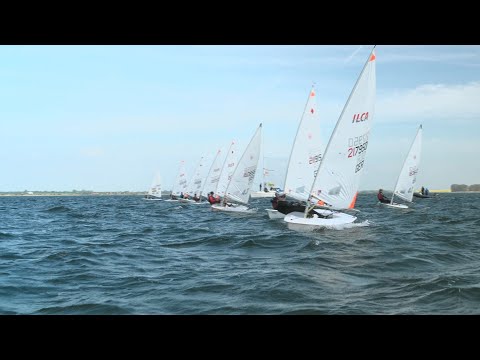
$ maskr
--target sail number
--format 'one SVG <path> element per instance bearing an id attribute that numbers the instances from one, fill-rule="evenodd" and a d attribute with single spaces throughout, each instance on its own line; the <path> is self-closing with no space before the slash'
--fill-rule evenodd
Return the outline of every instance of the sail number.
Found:
<path id="1" fill-rule="evenodd" d="M 313 164 L 320 161 L 322 158 L 321 154 L 317 154 L 319 155 L 310 156 L 309 159 L 309 164 Z"/>
<path id="2" fill-rule="evenodd" d="M 368 145 L 368 141 L 360 145 L 353 147 L 349 147 L 348 150 L 348 157 L 350 158 L 362 153 L 362 152 L 366 151 Z"/>
<path id="3" fill-rule="evenodd" d="M 251 167 L 244 169 L 244 172 L 243 177 L 248 177 L 250 182 L 251 181 L 254 179 L 256 171 L 256 167 L 254 166 L 252 167 Z"/>
<path id="4" fill-rule="evenodd" d="M 357 164 L 355 168 L 355 173 L 356 173 L 362 169 L 364 164 L 364 160 L 363 160 Z"/>
<path id="5" fill-rule="evenodd" d="M 348 158 L 351 158 L 365 151 L 366 151 L 368 144 L 368 131 L 366 134 L 359 136 L 353 137 L 348 139 Z"/>

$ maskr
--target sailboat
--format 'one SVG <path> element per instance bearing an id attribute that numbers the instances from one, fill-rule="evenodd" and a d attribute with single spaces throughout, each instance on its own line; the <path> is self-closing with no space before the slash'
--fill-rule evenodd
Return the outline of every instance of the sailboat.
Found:
<path id="1" fill-rule="evenodd" d="M 398 177 L 390 203 L 379 203 L 389 207 L 405 209 L 409 207 L 404 204 L 394 203 L 394 197 L 396 196 L 405 201 L 411 202 L 414 194 L 414 186 L 416 182 L 416 178 L 419 168 L 421 151 L 422 133 L 422 125 L 420 125 L 418 129 L 402 168 Z"/>
<path id="2" fill-rule="evenodd" d="M 225 196 L 227 187 L 230 180 L 237 165 L 237 157 L 236 153 L 237 153 L 235 141 L 232 141 L 228 150 L 222 166 L 216 188 L 214 192 L 214 195 L 219 197 L 223 199 Z"/>
<path id="3" fill-rule="evenodd" d="M 167 201 L 177 201 L 181 200 L 180 195 L 180 194 L 184 194 L 187 190 L 187 182 L 186 178 L 187 178 L 186 174 L 184 161 L 182 160 L 180 164 L 178 173 L 171 192 L 170 199 L 164 200 Z"/>
<path id="4" fill-rule="evenodd" d="M 216 154 L 214 159 L 205 179 L 199 196 L 201 197 L 205 193 L 205 189 L 208 193 L 216 190 L 217 186 L 220 176 L 222 167 L 220 158 L 221 150 L 219 149 Z"/>
<path id="5" fill-rule="evenodd" d="M 292 147 L 285 176 L 284 191 L 287 197 L 299 201 L 306 202 L 309 197 L 308 191 L 314 180 L 318 165 L 322 157 L 322 144 L 320 138 L 320 125 L 317 112 L 316 99 L 316 94 L 314 86 L 312 85 L 297 131 Z M 283 219 L 285 214 L 274 209 L 266 209 L 270 219 Z"/>
<path id="6" fill-rule="evenodd" d="M 157 171 L 154 176 L 151 186 L 144 198 L 144 200 L 162 200 L 161 197 L 161 177 L 158 171 Z"/>
<path id="7" fill-rule="evenodd" d="M 371 52 L 344 107 L 330 138 L 309 193 L 309 199 L 310 206 L 306 206 L 305 212 L 293 212 L 285 216 L 284 220 L 287 224 L 289 229 L 296 230 L 313 230 L 321 228 L 336 227 L 354 222 L 357 218 L 339 210 L 353 209 L 357 198 L 359 182 L 364 167 L 368 143 L 373 117 L 376 88 L 375 56 L 374 47 Z M 328 207 L 317 208 L 319 200 L 324 202 Z"/>
<path id="8" fill-rule="evenodd" d="M 249 209 L 247 205 L 249 201 L 251 188 L 252 186 L 258 164 L 259 156 L 261 149 L 261 134 L 262 124 L 260 124 L 234 170 L 226 188 L 224 198 L 221 204 L 215 204 L 211 206 L 213 211 L 219 211 L 239 213 L 249 213 L 256 212 L 256 209 Z M 229 205 L 228 201 L 232 202 Z"/>
<path id="9" fill-rule="evenodd" d="M 269 169 L 265 167 L 265 156 L 263 153 L 262 160 L 262 181 L 260 184 L 259 190 L 255 192 L 252 188 L 251 194 L 251 198 L 272 198 L 278 189 L 273 182 L 269 181 L 267 183 L 267 178 L 271 171 L 275 171 L 273 169 Z M 263 150 L 265 146 L 261 146 Z M 263 145 L 263 140 L 262 143 Z"/>
<path id="10" fill-rule="evenodd" d="M 197 166 L 191 179 L 189 188 L 190 188 L 188 193 L 190 197 L 187 199 L 183 199 L 183 202 L 186 202 L 194 204 L 201 204 L 201 191 L 203 187 L 204 177 L 203 171 L 204 165 L 203 167 L 204 157 L 201 158 Z M 195 200 L 195 196 L 197 196 L 197 200 Z"/>

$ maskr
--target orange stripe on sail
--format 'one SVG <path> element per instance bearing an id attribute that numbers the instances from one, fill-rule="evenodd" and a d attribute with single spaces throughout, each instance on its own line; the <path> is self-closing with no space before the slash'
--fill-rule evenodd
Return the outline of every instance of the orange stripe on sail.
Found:
<path id="1" fill-rule="evenodd" d="M 358 193 L 359 192 L 357 192 L 352 200 L 352 201 L 349 206 L 349 207 L 347 208 L 352 209 L 354 208 Z"/>
<path id="2" fill-rule="evenodd" d="M 317 202 L 318 207 L 319 206 L 324 206 L 325 205 L 324 201 L 320 200 Z"/>
<path id="3" fill-rule="evenodd" d="M 370 61 L 372 61 L 376 59 L 376 57 L 374 53 L 373 52 L 369 60 Z"/>

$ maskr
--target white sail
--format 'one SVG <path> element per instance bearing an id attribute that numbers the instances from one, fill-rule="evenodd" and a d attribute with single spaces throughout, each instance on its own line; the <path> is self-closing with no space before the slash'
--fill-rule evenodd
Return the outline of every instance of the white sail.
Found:
<path id="1" fill-rule="evenodd" d="M 227 153 L 223 164 L 215 193 L 215 195 L 218 195 L 223 198 L 229 182 L 237 164 L 236 149 L 234 140 L 232 142 Z"/>
<path id="2" fill-rule="evenodd" d="M 200 196 L 202 194 L 208 193 L 212 191 L 216 192 L 217 185 L 220 177 L 222 164 L 220 158 L 221 150 L 218 150 L 208 172 L 203 184 Z"/>
<path id="3" fill-rule="evenodd" d="M 300 201 L 307 201 L 310 195 L 309 191 L 313 182 L 320 162 L 322 157 L 323 148 L 320 138 L 320 126 L 316 103 L 316 95 L 314 87 L 312 85 L 304 111 L 299 124 L 292 148 L 285 178 L 285 185 L 284 187 L 286 195 Z"/>
<path id="4" fill-rule="evenodd" d="M 172 190 L 172 194 L 177 196 L 181 194 L 183 191 L 183 193 L 187 192 L 188 189 L 187 184 L 187 176 L 186 174 L 184 161 L 182 160 L 180 164 L 179 170 Z"/>
<path id="5" fill-rule="evenodd" d="M 199 196 L 203 187 L 204 177 L 205 179 L 204 170 L 204 157 L 202 157 L 197 165 L 189 185 L 189 194 L 192 196 L 196 195 Z"/>
<path id="6" fill-rule="evenodd" d="M 157 171 L 154 176 L 151 186 L 148 192 L 148 195 L 156 197 L 161 197 L 161 177 L 158 171 Z"/>
<path id="7" fill-rule="evenodd" d="M 333 131 L 318 170 L 311 191 L 312 197 L 325 202 L 335 208 L 340 209 L 353 208 L 355 204 L 361 175 L 363 171 L 374 111 L 376 88 L 375 53 L 372 51 L 350 95 Z"/>
<path id="8" fill-rule="evenodd" d="M 231 179 L 228 184 L 226 189 L 227 199 L 239 203 L 248 204 L 250 196 L 250 192 L 253 182 L 258 164 L 259 157 L 261 149 L 261 134 L 262 124 L 260 124 L 254 135 L 245 150 L 232 175 Z"/>
<path id="9" fill-rule="evenodd" d="M 420 125 L 414 140 L 410 148 L 410 150 L 405 160 L 401 171 L 398 178 L 391 201 L 393 205 L 393 197 L 397 196 L 406 201 L 411 202 L 413 197 L 415 182 L 416 184 L 416 178 L 419 168 L 421 151 L 422 135 L 422 125 Z"/>

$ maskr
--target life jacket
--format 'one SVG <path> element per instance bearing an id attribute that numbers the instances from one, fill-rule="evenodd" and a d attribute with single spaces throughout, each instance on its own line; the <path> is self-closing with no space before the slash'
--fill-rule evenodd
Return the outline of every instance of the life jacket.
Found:
<path id="1" fill-rule="evenodd" d="M 380 201 L 384 199 L 384 198 L 383 194 L 379 192 L 377 195 L 378 200 L 380 200 Z"/>
<path id="2" fill-rule="evenodd" d="M 276 210 L 278 206 L 278 198 L 276 197 L 274 197 L 271 201 L 273 209 L 275 209 Z"/>
<path id="3" fill-rule="evenodd" d="M 217 202 L 215 198 L 211 195 L 209 195 L 208 198 L 209 203 L 212 205 L 216 203 Z"/>

